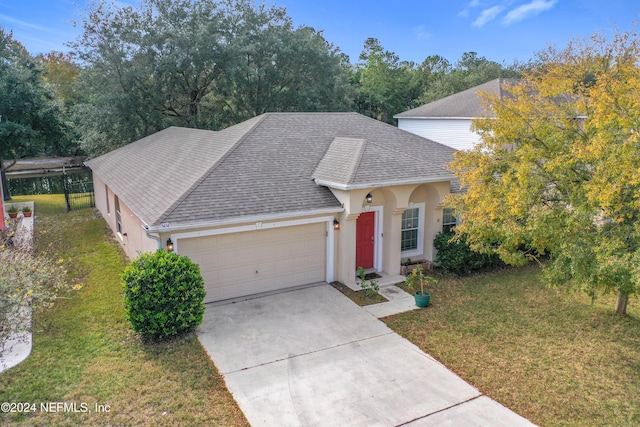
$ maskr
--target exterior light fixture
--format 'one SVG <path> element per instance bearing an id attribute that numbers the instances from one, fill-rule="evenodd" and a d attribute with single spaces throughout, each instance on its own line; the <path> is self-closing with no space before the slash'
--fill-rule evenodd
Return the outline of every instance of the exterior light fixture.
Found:
<path id="1" fill-rule="evenodd" d="M 166 248 L 167 252 L 173 252 L 174 248 L 174 246 L 172 241 L 169 237 L 166 242 Z"/>
<path id="2" fill-rule="evenodd" d="M 372 203 L 372 197 L 371 193 L 368 193 L 365 198 L 366 202 L 368 203 Z"/>
<path id="3" fill-rule="evenodd" d="M 338 220 L 336 219 L 334 219 L 333 222 L 333 226 L 334 230 L 340 230 L 340 224 Z"/>

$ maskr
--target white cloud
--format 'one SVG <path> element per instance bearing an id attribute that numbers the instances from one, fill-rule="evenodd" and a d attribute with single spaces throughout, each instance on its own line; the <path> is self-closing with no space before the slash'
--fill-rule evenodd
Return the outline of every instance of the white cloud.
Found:
<path id="1" fill-rule="evenodd" d="M 500 6 L 494 6 L 483 10 L 476 20 L 471 24 L 476 27 L 483 27 L 487 23 L 491 21 L 497 17 L 499 13 L 504 9 Z"/>
<path id="2" fill-rule="evenodd" d="M 472 0 L 465 8 L 465 9 L 458 13 L 459 16 L 468 17 L 470 12 L 470 9 L 480 6 L 480 4 L 481 0 Z"/>
<path id="3" fill-rule="evenodd" d="M 431 33 L 425 28 L 426 27 L 421 25 L 421 26 L 414 27 L 412 30 L 417 39 L 422 40 L 428 39 L 432 37 L 432 33 Z"/>
<path id="4" fill-rule="evenodd" d="M 22 28 L 26 28 L 54 33 L 57 32 L 53 30 L 53 29 L 34 24 L 2 14 L 0 14 L 0 21 L 5 21 L 12 24 Z"/>
<path id="5" fill-rule="evenodd" d="M 529 17 L 534 16 L 544 11 L 551 9 L 557 2 L 557 0 L 535 0 L 511 10 L 507 13 L 503 20 L 503 25 L 509 25 L 523 20 Z"/>

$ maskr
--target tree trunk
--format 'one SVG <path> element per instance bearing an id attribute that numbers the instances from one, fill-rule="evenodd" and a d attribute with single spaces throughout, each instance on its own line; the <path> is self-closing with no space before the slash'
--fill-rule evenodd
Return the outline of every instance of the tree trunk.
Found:
<path id="1" fill-rule="evenodd" d="M 626 315 L 626 310 L 629 297 L 629 295 L 625 293 L 619 292 L 617 298 L 615 310 L 616 314 L 625 315 Z"/>

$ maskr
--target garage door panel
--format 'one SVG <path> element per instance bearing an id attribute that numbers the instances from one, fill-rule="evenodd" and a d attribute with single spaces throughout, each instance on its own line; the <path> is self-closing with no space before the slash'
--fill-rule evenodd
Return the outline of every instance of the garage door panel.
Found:
<path id="1" fill-rule="evenodd" d="M 283 253 L 288 253 L 288 246 L 286 242 L 272 245 L 263 244 L 255 247 L 255 252 L 251 254 L 253 258 L 261 260 L 275 260 L 282 256 Z"/>
<path id="2" fill-rule="evenodd" d="M 221 266 L 238 266 L 242 265 L 243 253 L 237 248 L 229 248 L 222 246 L 216 253 Z"/>
<path id="3" fill-rule="evenodd" d="M 307 250 L 314 253 L 317 251 L 324 251 L 326 248 L 326 243 L 323 241 L 319 241 L 319 239 L 313 239 L 315 240 L 310 240 L 306 242 L 307 246 Z"/>
<path id="4" fill-rule="evenodd" d="M 310 283 L 324 281 L 326 277 L 326 222 L 312 224 L 202 237 L 180 239 L 178 246 L 181 254 L 186 255 L 200 265 L 207 292 L 205 301 L 209 302 Z"/>
<path id="5" fill-rule="evenodd" d="M 241 268 L 240 267 L 224 268 L 219 269 L 219 280 L 222 282 L 236 282 L 247 281 L 253 279 L 254 275 L 254 270 L 250 267 L 245 266 Z"/>
<path id="6" fill-rule="evenodd" d="M 297 264 L 291 259 L 279 259 L 281 260 L 276 260 L 270 264 L 271 268 L 274 270 L 274 274 L 278 271 L 289 271 L 293 269 L 295 264 Z"/>

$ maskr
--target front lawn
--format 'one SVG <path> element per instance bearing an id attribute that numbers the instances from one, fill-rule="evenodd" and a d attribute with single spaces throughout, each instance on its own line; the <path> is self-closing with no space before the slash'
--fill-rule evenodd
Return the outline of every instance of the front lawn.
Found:
<path id="1" fill-rule="evenodd" d="M 148 425 L 159 426 L 194 425 L 247 426 L 246 420 L 228 392 L 220 375 L 194 336 L 158 345 L 144 345 L 132 332 L 124 316 L 119 276 L 127 261 L 112 239 L 103 220 L 89 210 L 65 213 L 63 196 L 16 197 L 17 201 L 36 200 L 36 243 L 38 250 L 48 252 L 55 259 L 63 258 L 71 279 L 83 283 L 83 288 L 68 299 L 58 301 L 54 309 L 35 315 L 33 352 L 25 362 L 0 375 L 0 402 L 36 402 L 38 411 L 21 415 L 0 413 L 0 425 Z M 632 297 L 627 318 L 613 315 L 613 297 L 597 301 L 594 306 L 583 294 L 566 294 L 542 286 L 538 268 L 532 266 L 465 278 L 439 277 L 440 283 L 432 288 L 431 307 L 384 318 L 390 327 L 426 351 L 484 393 L 541 426 L 625 426 L 640 424 L 640 299 Z M 39 403 L 74 403 L 80 411 L 84 402 L 91 412 L 42 413 Z M 96 413 L 95 404 L 101 405 L 106 412 Z M 415 373 L 428 381 L 429 372 Z"/>
<path id="2" fill-rule="evenodd" d="M 384 320 L 391 328 L 417 345 L 487 395 L 541 426 L 640 426 L 640 300 L 636 297 L 631 298 L 627 318 L 613 314 L 614 297 L 596 301 L 594 306 L 584 294 L 570 294 L 547 288 L 541 284 L 540 271 L 535 265 L 520 269 L 511 269 L 465 278 L 444 277 L 432 290 L 431 307 L 389 317 Z M 428 381 L 429 372 L 419 373 Z"/>
<path id="3" fill-rule="evenodd" d="M 36 200 L 36 250 L 48 252 L 54 259 L 64 259 L 70 280 L 77 280 L 84 287 L 67 299 L 59 300 L 53 309 L 36 314 L 34 321 L 33 352 L 26 361 L 0 375 L 0 402 L 25 402 L 37 404 L 26 415 L 0 413 L 0 425 L 40 425 L 53 426 L 102 425 L 152 426 L 205 425 L 248 426 L 247 421 L 225 386 L 222 378 L 194 335 L 158 345 L 144 345 L 133 333 L 125 318 L 120 281 L 120 274 L 127 262 L 121 250 L 112 240 L 104 221 L 90 209 L 66 213 L 63 195 L 15 197 L 16 201 Z M 61 412 L 44 413 L 40 403 L 53 404 L 45 407 Z"/>

